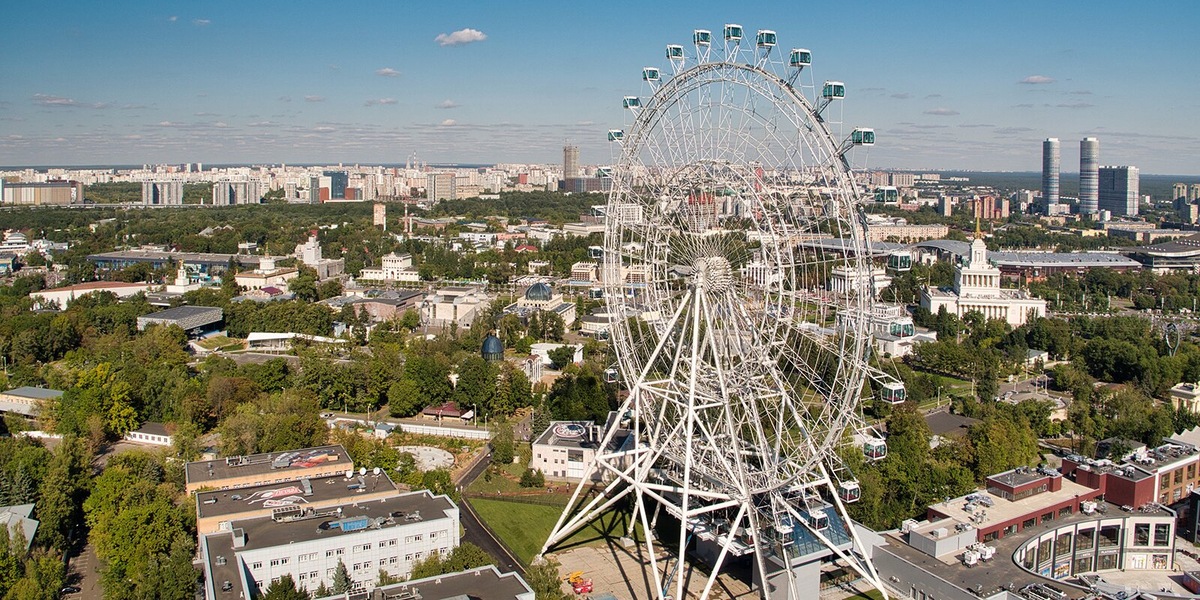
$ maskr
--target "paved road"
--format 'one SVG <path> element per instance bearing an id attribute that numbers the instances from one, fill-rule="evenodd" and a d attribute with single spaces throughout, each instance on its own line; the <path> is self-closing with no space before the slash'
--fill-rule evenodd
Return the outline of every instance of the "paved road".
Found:
<path id="1" fill-rule="evenodd" d="M 66 581 L 68 585 L 72 585 L 81 588 L 81 593 L 65 595 L 62 598 L 101 598 L 103 595 L 98 571 L 99 563 L 92 546 L 88 543 L 79 555 L 70 560 Z"/>
<path id="2" fill-rule="evenodd" d="M 486 552 L 496 561 L 496 565 L 502 572 L 509 571 L 515 571 L 524 576 L 525 572 L 520 562 L 486 528 L 466 501 L 460 503 L 460 520 L 463 530 L 463 541 L 469 542 L 478 546 Z M 490 466 L 490 460 L 485 459 L 481 461 L 465 475 L 461 484 L 461 488 L 466 488 Z"/>

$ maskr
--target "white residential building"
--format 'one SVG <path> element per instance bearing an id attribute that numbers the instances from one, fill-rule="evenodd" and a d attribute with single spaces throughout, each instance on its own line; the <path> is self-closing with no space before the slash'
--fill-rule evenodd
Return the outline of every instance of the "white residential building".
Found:
<path id="1" fill-rule="evenodd" d="M 358 279 L 363 280 L 391 282 L 389 281 L 414 282 L 419 281 L 419 273 L 413 266 L 412 254 L 402 254 L 398 255 L 393 252 L 381 257 L 381 266 L 377 268 L 365 268 L 361 270 Z"/>
<path id="2" fill-rule="evenodd" d="M 460 542 L 459 508 L 447 496 L 436 496 L 425 490 L 367 502 L 356 502 L 316 509 L 294 505 L 278 507 L 271 516 L 230 521 L 219 532 L 202 536 L 200 549 L 205 571 L 205 594 L 210 600 L 259 597 L 273 581 L 289 574 L 300 590 L 316 591 L 322 584 L 331 588 L 339 563 L 344 564 L 352 581 L 352 591 L 365 591 L 374 586 L 381 570 L 400 580 L 410 575 L 415 564 L 433 554 L 448 555 Z"/>

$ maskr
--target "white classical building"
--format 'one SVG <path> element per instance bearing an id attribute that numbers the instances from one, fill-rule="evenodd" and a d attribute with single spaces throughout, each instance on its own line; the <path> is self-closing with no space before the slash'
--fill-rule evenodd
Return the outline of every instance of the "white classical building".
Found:
<path id="1" fill-rule="evenodd" d="M 871 267 L 869 272 L 864 269 L 858 269 L 848 266 L 839 265 L 834 267 L 831 272 L 830 284 L 830 291 L 837 293 L 848 293 L 854 290 L 865 289 L 873 282 L 874 288 L 874 293 L 877 297 L 881 291 L 892 283 L 892 279 L 883 268 Z"/>
<path id="2" fill-rule="evenodd" d="M 981 235 L 977 234 L 975 239 L 971 244 L 969 256 L 960 264 L 955 266 L 955 275 L 952 289 L 925 287 L 920 294 L 920 305 L 936 315 L 943 306 L 950 313 L 961 317 L 971 311 L 981 312 L 987 319 L 1003 319 L 1014 327 L 1021 326 L 1033 318 L 1046 316 L 1046 301 L 1032 296 L 1026 290 L 1014 289 L 1004 289 L 1000 287 L 1001 273 L 999 268 L 989 263 L 986 258 L 987 250 Z"/>
<path id="3" fill-rule="evenodd" d="M 391 282 L 391 281 L 412 282 L 419 281 L 419 272 L 413 265 L 412 255 L 407 253 L 398 255 L 393 252 L 381 257 L 381 266 L 377 268 L 365 268 L 361 270 L 358 279 L 363 280 Z"/>
<path id="4" fill-rule="evenodd" d="M 250 271 L 240 272 L 235 275 L 235 281 L 239 287 L 249 291 L 258 290 L 269 287 L 273 287 L 288 292 L 288 282 L 299 276 L 299 270 L 295 268 L 276 268 L 275 257 L 267 256 L 260 257 L 259 268 Z"/>

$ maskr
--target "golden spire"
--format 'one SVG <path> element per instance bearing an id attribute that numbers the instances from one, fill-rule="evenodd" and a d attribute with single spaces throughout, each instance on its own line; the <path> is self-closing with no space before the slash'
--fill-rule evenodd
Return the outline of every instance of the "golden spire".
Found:
<path id="1" fill-rule="evenodd" d="M 977 213 L 976 217 L 976 221 L 975 234 L 976 239 L 980 239 L 981 235 L 980 217 Z"/>

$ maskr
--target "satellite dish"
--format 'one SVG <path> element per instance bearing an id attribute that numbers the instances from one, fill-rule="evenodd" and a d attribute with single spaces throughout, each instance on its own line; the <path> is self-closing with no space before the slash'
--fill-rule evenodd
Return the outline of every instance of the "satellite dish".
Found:
<path id="1" fill-rule="evenodd" d="M 365 467 L 361 467 L 359 473 L 361 475 L 365 475 L 366 473 L 366 469 Z"/>
<path id="2" fill-rule="evenodd" d="M 377 476 L 381 473 L 381 469 L 379 467 L 375 467 L 373 470 L 373 474 L 376 476 Z"/>
<path id="3" fill-rule="evenodd" d="M 349 479 L 353 477 L 353 471 L 352 469 L 348 469 L 345 473 L 345 479 Z"/>

